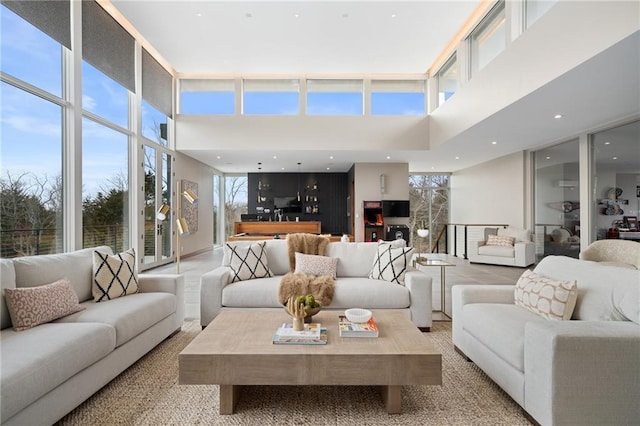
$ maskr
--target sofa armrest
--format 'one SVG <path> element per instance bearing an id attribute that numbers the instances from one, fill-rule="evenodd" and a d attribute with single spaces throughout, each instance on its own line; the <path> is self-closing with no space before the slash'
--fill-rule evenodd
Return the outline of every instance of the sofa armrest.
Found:
<path id="1" fill-rule="evenodd" d="M 464 305 L 476 303 L 489 303 L 510 304 L 514 304 L 514 285 L 486 284 L 480 285 L 466 284 L 453 286 L 451 291 L 452 295 L 452 340 L 457 346 L 463 333 L 462 315 L 461 315 Z"/>
<path id="2" fill-rule="evenodd" d="M 487 241 L 481 240 L 473 242 L 472 243 L 468 245 L 468 253 L 467 257 L 470 259 L 477 258 L 479 252 L 479 248 L 485 245 Z"/>
<path id="3" fill-rule="evenodd" d="M 185 307 L 184 292 L 184 276 L 175 274 L 138 274 L 138 282 L 139 288 L 141 293 L 156 292 L 164 292 L 176 295 L 176 313 L 178 326 L 181 326 L 184 320 L 184 311 Z"/>
<path id="4" fill-rule="evenodd" d="M 535 243 L 531 242 L 525 242 L 521 241 L 515 243 L 514 246 L 515 265 L 522 266 L 528 266 L 535 263 Z"/>
<path id="5" fill-rule="evenodd" d="M 635 424 L 640 417 L 640 362 L 640 325 L 625 321 L 547 321 L 527 323 L 525 327 L 524 350 L 525 380 L 525 408 L 540 424 L 610 424 L 614 418 L 616 424 Z"/>
<path id="6" fill-rule="evenodd" d="M 222 290 L 231 281 L 231 268 L 227 266 L 220 266 L 209 272 L 203 274 L 200 281 L 201 285 L 200 290 L 200 318 L 202 327 L 208 325 L 220 311 L 222 307 Z"/>
<path id="7" fill-rule="evenodd" d="M 432 278 L 425 273 L 414 268 L 410 267 L 405 275 L 405 287 L 410 291 L 410 309 L 412 322 L 419 327 L 432 327 Z"/>

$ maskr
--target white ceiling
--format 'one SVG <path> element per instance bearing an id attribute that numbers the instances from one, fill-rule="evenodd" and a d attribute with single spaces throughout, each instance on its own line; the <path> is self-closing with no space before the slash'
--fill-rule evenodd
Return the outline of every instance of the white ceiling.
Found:
<path id="1" fill-rule="evenodd" d="M 111 2 L 172 67 L 181 75 L 206 74 L 258 75 L 273 74 L 424 74 L 481 1 L 252 1 L 217 1 L 111 0 Z M 227 173 L 255 171 L 260 161 L 265 172 L 296 171 L 296 162 L 302 162 L 302 171 L 347 171 L 354 162 L 407 162 L 411 171 L 451 172 L 518 151 L 561 140 L 633 111 L 640 88 L 630 88 L 617 83 L 636 79 L 637 68 L 611 67 L 612 63 L 629 63 L 629 55 L 638 63 L 637 36 L 635 42 L 612 48 L 549 84 L 478 124 L 431 151 L 340 151 L 339 155 L 321 150 L 227 151 L 221 161 L 215 152 L 195 151 L 188 154 Z M 523 117 L 540 117 L 534 112 L 562 105 L 576 113 L 559 125 L 531 118 L 523 122 Z M 518 142 L 507 146 L 480 146 L 476 141 L 497 139 Z M 593 83 L 608 74 L 606 90 L 594 94 Z M 607 105 L 605 117 L 594 105 Z M 624 97 L 625 102 L 610 102 Z M 508 127 L 503 123 L 520 123 Z M 460 161 L 454 158 L 464 152 Z"/>

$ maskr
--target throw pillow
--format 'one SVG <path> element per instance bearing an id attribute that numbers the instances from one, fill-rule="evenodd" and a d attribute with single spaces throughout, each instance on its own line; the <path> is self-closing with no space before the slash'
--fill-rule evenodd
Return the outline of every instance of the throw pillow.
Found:
<path id="1" fill-rule="evenodd" d="M 486 245 L 499 246 L 513 246 L 514 244 L 514 237 L 504 236 L 492 235 L 488 235 Z"/>
<path id="2" fill-rule="evenodd" d="M 411 257 L 413 253 L 413 248 L 406 248 L 394 247 L 389 244 L 378 244 L 377 251 L 374 261 L 373 268 L 369 275 L 369 278 L 394 282 L 400 284 L 404 284 L 404 278 L 411 261 Z"/>
<path id="3" fill-rule="evenodd" d="M 132 248 L 124 252 L 112 255 L 104 252 L 94 251 L 93 256 L 93 281 L 92 292 L 95 302 L 101 302 L 110 300 L 139 292 L 136 268 L 135 250 Z"/>
<path id="4" fill-rule="evenodd" d="M 523 307 L 539 315 L 548 319 L 565 320 L 569 320 L 575 307 L 578 293 L 576 281 L 558 281 L 535 273 L 530 270 L 526 270 L 517 281 L 514 292 L 515 304 Z"/>
<path id="5" fill-rule="evenodd" d="M 489 235 L 497 235 L 498 229 L 499 228 L 484 228 L 484 241 L 487 241 Z"/>
<path id="6" fill-rule="evenodd" d="M 5 299 L 13 327 L 17 331 L 22 331 L 86 309 L 79 304 L 79 299 L 68 279 L 62 279 L 53 283 L 35 287 L 17 288 L 5 288 Z"/>
<path id="7" fill-rule="evenodd" d="M 232 246 L 227 243 L 227 247 L 230 252 L 230 259 L 229 266 L 233 273 L 231 282 L 235 282 L 240 281 L 258 278 L 265 278 L 274 276 L 268 266 L 268 262 L 266 250 L 266 241 L 259 243 L 253 243 L 247 246 L 239 245 Z"/>
<path id="8" fill-rule="evenodd" d="M 295 254 L 295 264 L 296 264 L 294 273 L 303 273 L 308 275 L 321 276 L 329 276 L 332 278 L 336 278 L 336 274 L 338 258 L 326 257 L 328 256 L 310 255 L 297 252 Z"/>
<path id="9" fill-rule="evenodd" d="M 402 239 L 397 239 L 395 240 L 388 241 L 380 240 L 379 239 L 378 244 L 386 244 L 390 245 L 395 248 L 403 248 L 407 246 L 407 244 L 406 240 Z"/>

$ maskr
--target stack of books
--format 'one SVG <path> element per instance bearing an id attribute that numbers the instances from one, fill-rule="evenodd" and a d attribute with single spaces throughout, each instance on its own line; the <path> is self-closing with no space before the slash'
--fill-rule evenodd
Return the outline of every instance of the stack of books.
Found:
<path id="1" fill-rule="evenodd" d="M 377 325 L 372 316 L 367 323 L 356 323 L 349 321 L 345 316 L 341 315 L 339 317 L 339 333 L 340 337 L 379 337 L 379 330 Z"/>
<path id="2" fill-rule="evenodd" d="M 278 328 L 273 338 L 273 344 L 304 345 L 322 345 L 327 344 L 327 333 L 326 328 L 322 328 L 320 323 L 315 323 L 305 324 L 305 329 L 301 331 L 294 331 L 291 323 L 283 323 L 281 327 Z"/>

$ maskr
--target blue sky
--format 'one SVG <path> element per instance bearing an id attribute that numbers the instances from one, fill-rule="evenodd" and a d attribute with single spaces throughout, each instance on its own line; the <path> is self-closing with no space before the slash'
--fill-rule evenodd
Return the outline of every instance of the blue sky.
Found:
<path id="1" fill-rule="evenodd" d="M 0 88 L 0 161 L 2 168 L 2 177 L 6 178 L 8 170 L 13 177 L 28 172 L 54 180 L 62 172 L 62 107 L 3 82 Z M 58 43 L 2 6 L 0 10 L 0 68 L 3 72 L 20 79 L 57 97 L 62 97 L 62 49 Z M 83 135 L 83 196 L 94 195 L 103 188 L 107 188 L 116 176 L 127 176 L 127 135 L 85 118 L 82 123 Z M 128 127 L 129 91 L 88 63 L 83 62 L 82 71 L 83 87 L 82 108 L 105 119 L 126 131 Z M 362 114 L 362 93 L 308 93 L 307 114 L 338 115 Z M 245 114 L 299 114 L 298 100 L 300 95 L 295 92 L 249 92 L 245 99 Z M 372 114 L 424 114 L 424 93 L 372 93 Z M 183 92 L 181 102 L 184 113 L 232 114 L 234 99 L 233 92 L 203 93 Z M 143 136 L 156 142 L 158 124 L 166 122 L 166 116 L 143 101 L 142 112 Z"/>

